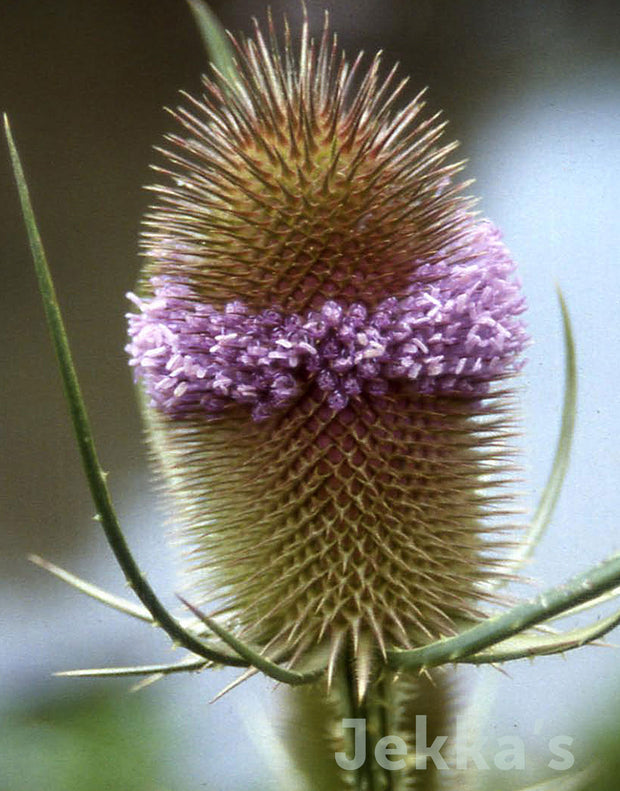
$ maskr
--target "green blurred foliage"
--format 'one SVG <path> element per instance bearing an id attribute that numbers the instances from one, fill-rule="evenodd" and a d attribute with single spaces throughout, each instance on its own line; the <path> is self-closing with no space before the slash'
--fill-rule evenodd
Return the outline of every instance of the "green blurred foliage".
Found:
<path id="1" fill-rule="evenodd" d="M 76 685 L 73 696 L 59 699 L 33 702 L 21 707 L 15 706 L 1 715 L 0 738 L 0 791 L 126 791 L 173 791 L 174 759 L 165 751 L 167 730 L 149 696 L 80 694 Z"/>
<path id="2" fill-rule="evenodd" d="M 181 756 L 175 756 L 169 747 L 175 741 L 170 725 L 162 719 L 156 697 L 147 693 L 135 696 L 92 692 L 82 695 L 75 685 L 70 696 L 43 701 L 35 700 L 0 711 L 0 791 L 139 791 L 182 791 L 186 786 L 179 781 Z M 576 732 L 575 744 L 581 745 L 578 767 L 582 768 L 595 756 L 600 768 L 599 775 L 584 786 L 582 791 L 617 791 L 620 786 L 620 712 L 615 698 L 600 727 L 589 733 Z M 494 791 L 518 788 L 524 781 L 535 782 L 535 777 L 491 771 L 484 777 L 485 787 Z M 308 770 L 316 757 L 310 749 L 301 764 Z M 302 730 L 306 735 L 317 723 L 304 721 Z M 206 779 L 198 784 L 201 791 L 213 789 Z M 242 791 L 275 791 L 264 787 L 253 786 Z M 232 776 L 227 789 L 240 788 Z"/>
<path id="3" fill-rule="evenodd" d="M 588 744 L 587 754 L 595 758 L 600 764 L 600 773 L 583 791 L 617 791 L 620 787 L 620 709 L 618 705 L 620 690 L 616 690 L 614 709 L 602 713 L 613 714 L 613 717 L 608 717 L 604 725 L 590 734 L 587 740 Z"/>

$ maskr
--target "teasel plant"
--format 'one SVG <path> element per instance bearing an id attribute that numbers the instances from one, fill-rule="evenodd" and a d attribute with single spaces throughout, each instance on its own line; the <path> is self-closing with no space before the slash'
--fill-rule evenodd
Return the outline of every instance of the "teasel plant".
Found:
<path id="1" fill-rule="evenodd" d="M 176 130 L 162 145 L 153 205 L 145 220 L 142 241 L 144 260 L 129 317 L 128 357 L 136 378 L 153 464 L 173 520 L 187 545 L 189 593 L 180 599 L 189 616 L 179 617 L 165 608 L 133 556 L 118 521 L 98 455 L 19 156 L 5 115 L 5 130 L 40 290 L 85 471 L 99 521 L 117 561 L 139 603 L 115 596 L 35 555 L 31 560 L 92 598 L 127 615 L 159 627 L 187 654 L 178 663 L 65 671 L 66 677 L 135 676 L 149 681 L 168 675 L 225 666 L 239 668 L 240 675 L 222 694 L 257 672 L 289 687 L 290 714 L 317 728 L 311 758 L 289 741 L 310 789 L 363 791 L 474 789 L 480 779 L 473 770 L 428 760 L 427 745 L 451 732 L 459 701 L 453 676 L 457 664 L 505 666 L 514 660 L 570 651 L 601 639 L 620 622 L 620 610 L 580 628 L 559 630 L 554 621 L 616 599 L 620 589 L 620 556 L 615 556 L 528 600 L 510 604 L 503 589 L 528 561 L 551 520 L 568 465 L 576 413 L 576 358 L 568 310 L 558 291 L 565 350 L 564 404 L 554 461 L 537 508 L 524 525 L 516 507 L 519 374 L 529 339 L 523 319 L 525 303 L 512 259 L 495 226 L 478 215 L 439 117 L 425 115 L 423 95 L 403 101 L 407 80 L 382 68 L 381 59 L 347 61 L 327 23 L 313 39 L 307 18 L 299 34 L 269 19 L 250 39 L 228 36 L 204 2 L 189 2 L 213 63 L 201 97 L 185 96 L 173 116 Z M 592 767 L 562 778 L 562 788 L 583 788 L 592 776 Z M 558 788 L 557 777 L 535 788 Z M 415 723 L 424 718 L 424 746 Z"/>

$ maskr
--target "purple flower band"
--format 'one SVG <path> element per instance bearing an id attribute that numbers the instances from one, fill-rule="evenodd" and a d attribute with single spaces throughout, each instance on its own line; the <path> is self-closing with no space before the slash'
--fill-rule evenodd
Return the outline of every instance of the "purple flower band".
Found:
<path id="1" fill-rule="evenodd" d="M 522 321 L 518 318 L 526 306 L 517 281 L 512 277 L 515 267 L 495 228 L 486 222 L 477 225 L 467 250 L 446 251 L 434 261 L 418 266 L 407 296 L 386 298 L 370 312 L 362 303 L 344 304 L 329 300 L 319 309 L 289 316 L 274 308 L 255 313 L 241 302 L 229 302 L 222 311 L 202 302 L 193 287 L 170 276 L 151 277 L 153 296 L 145 299 L 128 294 L 140 312 L 128 314 L 130 343 L 126 347 L 137 378 L 142 379 L 154 407 L 175 418 L 201 413 L 213 417 L 234 403 L 251 405 L 254 420 L 261 420 L 292 403 L 312 381 L 327 394 L 329 406 L 337 412 L 363 393 L 379 395 L 387 391 L 390 381 L 408 381 L 420 394 L 484 394 L 492 381 L 521 367 L 518 357 L 529 341 Z"/>

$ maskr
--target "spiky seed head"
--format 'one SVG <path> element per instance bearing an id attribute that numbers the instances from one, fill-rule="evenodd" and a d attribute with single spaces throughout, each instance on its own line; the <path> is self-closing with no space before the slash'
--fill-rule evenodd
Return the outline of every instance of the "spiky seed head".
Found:
<path id="1" fill-rule="evenodd" d="M 316 650 L 327 650 L 332 665 L 346 646 L 355 654 L 363 686 L 374 657 L 390 646 L 412 646 L 453 631 L 457 622 L 477 614 L 484 583 L 499 572 L 500 514 L 507 513 L 512 465 L 508 442 L 513 426 L 510 383 L 527 338 L 520 316 L 524 308 L 512 261 L 493 226 L 476 218 L 463 190 L 436 117 L 423 119 L 420 96 L 396 110 L 405 81 L 396 82 L 394 69 L 382 79 L 378 55 L 362 76 L 359 57 L 350 67 L 326 26 L 317 45 L 304 26 L 297 53 L 287 27 L 281 50 L 270 23 L 268 41 L 257 26 L 254 38 L 236 43 L 238 82 L 229 86 L 216 77 L 205 80 L 201 99 L 188 98 L 175 115 L 181 131 L 168 137 L 164 185 L 158 186 L 143 238 L 146 257 L 136 311 L 129 316 L 131 362 L 149 397 L 146 416 L 153 453 L 187 539 L 202 595 L 215 602 L 247 639 L 298 662 Z"/>

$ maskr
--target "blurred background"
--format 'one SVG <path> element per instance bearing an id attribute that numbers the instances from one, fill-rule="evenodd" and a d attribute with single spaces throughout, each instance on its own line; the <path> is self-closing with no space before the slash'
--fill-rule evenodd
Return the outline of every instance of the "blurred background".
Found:
<path id="1" fill-rule="evenodd" d="M 398 60 L 410 78 L 409 96 L 428 85 L 429 110 L 444 109 L 450 137 L 460 140 L 483 212 L 500 226 L 520 268 L 530 307 L 528 320 L 534 341 L 524 382 L 523 402 L 527 505 L 534 503 L 548 471 L 560 415 L 563 365 L 561 331 L 554 287 L 560 282 L 572 312 L 579 352 L 580 404 L 576 441 L 567 483 L 552 526 L 528 572 L 533 581 L 526 593 L 560 581 L 620 549 L 619 433 L 620 345 L 620 17 L 616 0 L 549 0 L 368 0 L 348 2 L 306 0 L 314 30 L 319 31 L 325 7 L 347 52 L 384 50 L 386 65 Z M 137 664 L 174 659 L 166 640 L 153 630 L 90 601 L 26 562 L 32 551 L 121 594 L 125 586 L 97 526 L 80 466 L 38 297 L 7 154 L 0 152 L 1 371 L 0 608 L 0 791 L 71 791 L 115 789 L 146 791 L 301 789 L 280 746 L 279 691 L 257 678 L 210 707 L 208 700 L 236 675 L 225 671 L 170 678 L 131 696 L 129 682 L 53 679 L 52 671 L 76 667 Z M 153 584 L 172 607 L 182 585 L 149 479 L 136 404 L 124 353 L 126 298 L 136 279 L 139 220 L 147 205 L 152 147 L 172 124 L 162 107 L 176 105 L 180 88 L 197 94 L 207 61 L 187 6 L 182 0 L 62 0 L 53 3 L 0 3 L 0 109 L 8 111 L 25 167 L 103 461 L 131 545 Z M 500 781 L 504 789 L 535 776 L 549 776 L 547 742 L 560 733 L 571 737 L 577 767 L 607 757 L 619 747 L 612 739 L 620 724 L 620 665 L 615 648 L 590 647 L 566 656 L 512 664 L 506 676 L 490 669 L 462 675 L 478 684 L 490 739 L 516 733 L 528 746 L 527 775 Z M 246 0 L 213 1 L 212 6 L 229 29 L 250 31 L 252 14 L 265 19 L 265 4 Z M 298 0 L 273 0 L 276 20 L 285 9 L 293 25 L 301 16 Z M 590 788 L 617 789 L 618 768 L 608 764 L 607 775 Z"/>

